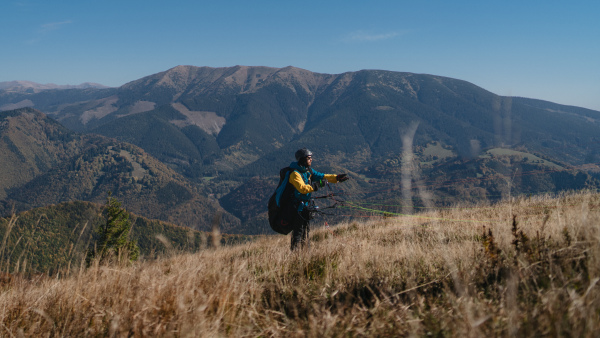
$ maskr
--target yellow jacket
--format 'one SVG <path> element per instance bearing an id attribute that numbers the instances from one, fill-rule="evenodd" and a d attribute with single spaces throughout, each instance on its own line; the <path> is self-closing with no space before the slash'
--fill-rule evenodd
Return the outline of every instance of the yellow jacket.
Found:
<path id="1" fill-rule="evenodd" d="M 300 173 L 294 170 L 289 177 L 289 181 L 296 189 L 296 190 L 302 194 L 306 194 L 314 192 L 314 189 L 309 185 L 305 183 Z M 333 174 L 325 174 L 324 177 L 329 183 L 337 183 L 337 175 Z"/>

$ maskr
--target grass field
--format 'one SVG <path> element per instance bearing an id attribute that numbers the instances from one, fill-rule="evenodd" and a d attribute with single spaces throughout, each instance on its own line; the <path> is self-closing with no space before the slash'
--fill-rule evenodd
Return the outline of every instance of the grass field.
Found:
<path id="1" fill-rule="evenodd" d="M 433 142 L 427 144 L 425 148 L 421 151 L 420 156 L 423 160 L 421 163 L 424 165 L 432 165 L 439 162 L 449 158 L 456 157 L 456 153 L 449 149 L 444 148 L 439 142 Z"/>
<path id="2" fill-rule="evenodd" d="M 542 165 L 547 166 L 553 169 L 563 170 L 563 167 L 555 163 L 546 160 L 532 154 L 515 150 L 503 148 L 494 148 L 487 151 L 482 155 L 480 157 L 484 158 L 488 158 L 494 156 L 498 157 L 499 156 L 513 156 L 518 157 L 523 159 L 527 159 L 528 162 L 532 163 L 536 163 Z"/>
<path id="3" fill-rule="evenodd" d="M 252 243 L 206 250 L 195 254 L 173 254 L 167 258 L 124 266 L 98 266 L 75 269 L 66 277 L 2 275 L 0 290 L 0 336 L 184 336 L 251 337 L 394 336 L 560 336 L 597 337 L 600 333 L 600 194 L 574 193 L 555 197 L 537 196 L 490 205 L 466 206 L 420 214 L 416 217 L 375 218 L 365 222 L 352 222 L 312 231 L 311 249 L 295 253 L 289 252 L 289 236 L 264 237 Z"/>

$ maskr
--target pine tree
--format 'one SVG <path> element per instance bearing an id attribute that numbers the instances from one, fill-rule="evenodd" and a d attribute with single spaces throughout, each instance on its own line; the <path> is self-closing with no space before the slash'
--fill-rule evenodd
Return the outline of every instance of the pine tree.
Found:
<path id="1" fill-rule="evenodd" d="M 131 222 L 129 219 L 129 213 L 121 207 L 121 203 L 109 193 L 106 206 L 103 212 L 106 219 L 105 223 L 100 225 L 96 231 L 98 240 L 93 245 L 88 252 L 87 260 L 89 265 L 93 258 L 98 258 L 102 261 L 108 258 L 117 258 L 120 262 L 127 258 L 131 261 L 137 260 L 139 256 L 139 248 L 135 242 L 130 240 L 129 236 L 132 226 Z"/>

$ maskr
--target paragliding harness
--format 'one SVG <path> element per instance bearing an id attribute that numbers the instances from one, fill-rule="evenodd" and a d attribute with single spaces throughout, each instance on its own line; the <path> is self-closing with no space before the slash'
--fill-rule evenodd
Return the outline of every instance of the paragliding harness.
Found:
<path id="1" fill-rule="evenodd" d="M 326 209 L 335 208 L 338 203 L 344 202 L 333 197 L 338 195 L 334 193 L 326 180 L 325 183 L 330 191 L 327 195 L 313 198 L 306 202 L 302 208 L 300 205 L 302 202 L 297 200 L 294 196 L 295 187 L 289 181 L 289 175 L 296 169 L 286 167 L 280 170 L 280 180 L 278 186 L 273 194 L 270 198 L 268 204 L 268 211 L 269 223 L 271 227 L 275 232 L 286 235 L 290 233 L 296 225 L 294 221 L 298 216 L 304 221 L 308 221 L 314 218 L 314 214 L 333 215 L 322 211 L 322 209 Z M 328 198 L 336 202 L 332 205 L 321 209 L 315 204 L 315 199 L 322 199 Z M 309 169 L 312 178 L 312 169 Z"/>
<path id="2" fill-rule="evenodd" d="M 294 228 L 294 218 L 298 211 L 299 206 L 299 202 L 294 199 L 294 189 L 293 185 L 289 183 L 289 175 L 295 170 L 289 167 L 286 167 L 280 170 L 280 181 L 275 191 L 268 201 L 268 210 L 269 224 L 274 231 L 285 235 L 289 234 Z"/>

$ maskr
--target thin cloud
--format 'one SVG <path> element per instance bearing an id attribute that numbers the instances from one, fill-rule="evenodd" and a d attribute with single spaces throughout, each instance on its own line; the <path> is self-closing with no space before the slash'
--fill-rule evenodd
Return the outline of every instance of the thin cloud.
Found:
<path id="1" fill-rule="evenodd" d="M 65 25 L 70 24 L 72 23 L 71 19 L 66 21 L 49 23 L 41 25 L 41 33 L 45 33 L 56 30 Z"/>
<path id="2" fill-rule="evenodd" d="M 343 41 L 350 42 L 367 42 L 380 41 L 392 39 L 403 34 L 405 32 L 396 32 L 380 33 L 376 34 L 363 31 L 357 31 L 348 35 Z"/>
<path id="3" fill-rule="evenodd" d="M 46 23 L 41 25 L 36 34 L 36 36 L 25 42 L 28 44 L 34 44 L 40 42 L 44 37 L 50 33 L 59 29 L 64 26 L 72 23 L 71 19 L 66 21 Z"/>

